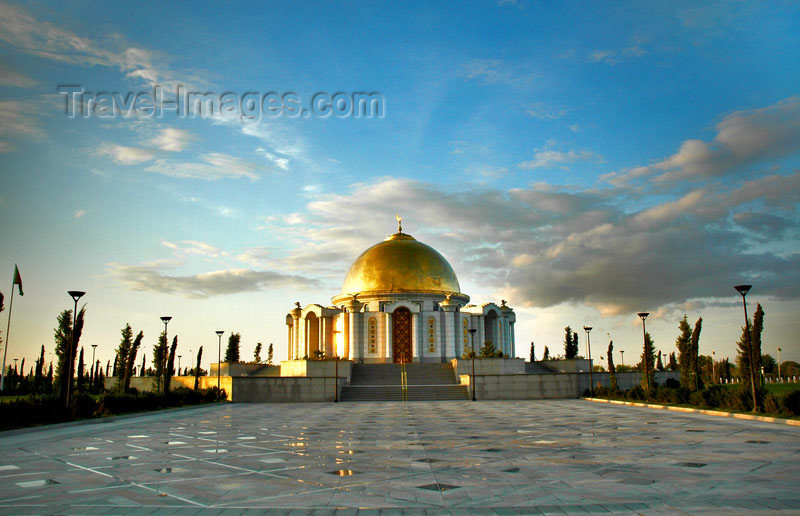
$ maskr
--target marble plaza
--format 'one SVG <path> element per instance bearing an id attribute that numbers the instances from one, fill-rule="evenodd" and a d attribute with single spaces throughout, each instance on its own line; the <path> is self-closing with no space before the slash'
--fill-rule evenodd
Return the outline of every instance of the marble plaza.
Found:
<path id="1" fill-rule="evenodd" d="M 536 400 L 532 401 L 446 401 L 423 403 L 226 404 L 53 428 L 0 433 L 0 514 L 240 514 L 247 509 L 323 514 L 387 513 L 530 514 L 709 514 L 800 513 L 800 427 L 591 403 L 583 400 Z"/>

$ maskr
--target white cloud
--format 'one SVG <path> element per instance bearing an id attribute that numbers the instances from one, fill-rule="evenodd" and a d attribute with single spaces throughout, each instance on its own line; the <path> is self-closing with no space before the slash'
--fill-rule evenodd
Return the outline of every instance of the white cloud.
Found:
<path id="1" fill-rule="evenodd" d="M 189 240 L 181 241 L 180 244 L 167 241 L 162 241 L 161 244 L 175 251 L 176 256 L 200 256 L 208 258 L 216 258 L 227 255 L 227 253 L 212 245 L 201 241 Z"/>
<path id="2" fill-rule="evenodd" d="M 467 79 L 473 79 L 480 78 L 489 82 L 495 82 L 506 76 L 507 72 L 503 68 L 503 62 L 498 59 L 474 59 L 465 64 L 462 71 L 462 75 Z"/>
<path id="3" fill-rule="evenodd" d="M 155 156 L 155 152 L 148 149 L 124 146 L 110 143 L 102 143 L 97 150 L 98 155 L 110 157 L 114 162 L 124 165 L 135 165 L 151 161 Z"/>
<path id="4" fill-rule="evenodd" d="M 193 87 L 206 84 L 201 78 L 184 74 L 180 78 L 156 58 L 157 54 L 149 50 L 127 45 L 117 34 L 100 43 L 90 38 L 80 36 L 44 20 L 35 18 L 23 8 L 17 5 L 4 3 L 0 9 L 0 39 L 20 51 L 46 59 L 88 66 L 105 66 L 118 68 L 130 78 L 138 79 L 147 84 L 160 84 L 169 90 L 180 84 Z"/>
<path id="5" fill-rule="evenodd" d="M 200 162 L 180 162 L 163 159 L 159 159 L 145 169 L 146 171 L 179 178 L 198 179 L 209 181 L 230 178 L 247 178 L 253 181 L 258 180 L 261 167 L 252 163 L 230 155 L 215 152 L 201 155 Z"/>
<path id="6" fill-rule="evenodd" d="M 246 269 L 226 269 L 191 275 L 170 275 L 165 272 L 166 264 L 156 264 L 129 265 L 113 262 L 108 264 L 107 271 L 129 290 L 170 294 L 190 298 L 208 298 L 213 296 L 265 290 L 278 288 L 307 289 L 320 286 L 318 281 L 301 276 L 284 274 L 275 272 Z"/>
<path id="7" fill-rule="evenodd" d="M 530 86 L 534 78 L 534 74 L 529 70 L 525 64 L 510 64 L 500 59 L 473 59 L 466 62 L 462 65 L 459 71 L 459 75 L 466 81 L 474 80 L 493 85 L 498 84 L 515 87 L 526 87 Z"/>
<path id="8" fill-rule="evenodd" d="M 83 209 L 78 209 L 74 211 L 74 218 L 76 218 L 76 219 L 80 218 L 87 213 L 87 211 Z"/>
<path id="9" fill-rule="evenodd" d="M 284 157 L 279 157 L 262 147 L 258 147 L 255 152 L 265 158 L 272 163 L 278 167 L 283 170 L 289 170 L 289 159 Z"/>
<path id="10" fill-rule="evenodd" d="M 0 134 L 7 136 L 11 135 L 16 136 L 20 136 L 37 139 L 43 136 L 43 132 L 38 123 L 33 117 L 33 104 L 25 101 L 11 100 L 0 101 Z"/>
<path id="11" fill-rule="evenodd" d="M 269 248 L 263 247 L 256 247 L 254 248 L 248 249 L 235 256 L 237 260 L 255 267 L 274 266 L 272 258 L 273 258 L 273 253 Z"/>
<path id="12" fill-rule="evenodd" d="M 0 141 L 0 153 L 10 152 L 16 149 L 15 145 L 9 142 L 5 141 Z"/>
<path id="13" fill-rule="evenodd" d="M 738 111 L 725 116 L 716 126 L 717 134 L 711 142 L 694 139 L 685 140 L 674 155 L 653 164 L 603 176 L 613 184 L 621 185 L 636 179 L 651 176 L 658 182 L 708 179 L 738 172 L 744 167 L 766 161 L 773 162 L 800 151 L 800 97 L 791 97 L 775 104 L 757 109 Z"/>
<path id="14" fill-rule="evenodd" d="M 537 103 L 530 106 L 526 109 L 526 113 L 533 118 L 545 120 L 551 120 L 564 117 L 567 113 L 566 108 L 554 108 L 541 103 Z"/>
<path id="15" fill-rule="evenodd" d="M 27 88 L 35 85 L 37 81 L 19 72 L 11 67 L 6 63 L 0 60 L 0 85 L 10 86 L 22 88 Z"/>
<path id="16" fill-rule="evenodd" d="M 531 160 L 522 162 L 518 164 L 519 168 L 526 169 L 549 168 L 555 166 L 559 166 L 563 168 L 567 165 L 579 161 L 601 161 L 602 159 L 598 154 L 585 150 L 571 150 L 564 152 L 544 148 L 537 150 Z"/>
<path id="17" fill-rule="evenodd" d="M 271 233 L 295 243 L 294 251 L 279 261 L 288 269 L 322 271 L 335 282 L 359 252 L 394 230 L 394 213 L 404 215 L 404 230 L 444 253 L 461 278 L 479 282 L 484 288 L 507 294 L 517 306 L 551 307 L 565 303 L 585 303 L 609 315 L 645 308 L 651 309 L 688 301 L 729 295 L 731 278 L 752 279 L 756 273 L 762 294 L 795 299 L 800 291 L 800 254 L 766 249 L 754 239 L 743 239 L 742 232 L 769 232 L 775 249 L 795 247 L 790 224 L 798 225 L 796 206 L 800 199 L 800 172 L 791 175 L 766 177 L 751 182 L 719 188 L 702 188 L 677 196 L 662 190 L 644 209 L 636 209 L 624 189 L 585 190 L 536 185 L 503 191 L 487 187 L 458 191 L 412 180 L 379 179 L 372 183 L 354 185 L 347 194 L 319 196 L 296 218 L 304 223 L 291 225 L 292 220 L 272 220 Z M 765 203 L 763 208 L 753 207 L 754 201 Z"/>
<path id="18" fill-rule="evenodd" d="M 624 60 L 640 57 L 648 53 L 641 45 L 645 42 L 641 39 L 634 39 L 630 45 L 619 50 L 599 49 L 590 52 L 586 59 L 590 62 L 603 62 L 610 65 L 614 65 Z"/>
<path id="19" fill-rule="evenodd" d="M 161 130 L 157 136 L 152 140 L 152 144 L 157 148 L 163 151 L 174 152 L 182 151 L 194 138 L 188 131 L 175 128 L 168 127 Z"/>

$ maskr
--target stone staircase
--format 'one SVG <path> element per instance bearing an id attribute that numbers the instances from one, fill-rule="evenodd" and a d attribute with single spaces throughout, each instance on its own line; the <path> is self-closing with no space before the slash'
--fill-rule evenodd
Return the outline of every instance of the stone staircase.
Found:
<path id="1" fill-rule="evenodd" d="M 403 397 L 401 385 L 401 364 L 356 364 L 353 368 L 350 385 L 343 387 L 341 401 L 402 401 Z M 431 363 L 433 364 L 406 364 L 408 386 L 407 401 L 444 400 L 464 400 L 469 399 L 467 387 L 458 384 L 451 364 Z"/>

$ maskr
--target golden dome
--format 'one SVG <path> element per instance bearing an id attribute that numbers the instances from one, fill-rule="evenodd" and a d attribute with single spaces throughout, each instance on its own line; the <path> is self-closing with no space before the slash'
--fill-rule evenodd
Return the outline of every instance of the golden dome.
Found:
<path id="1" fill-rule="evenodd" d="M 398 232 L 364 251 L 352 265 L 345 279 L 342 289 L 342 295 L 380 293 L 402 293 L 406 292 L 425 293 L 460 293 L 459 283 L 455 273 L 445 258 L 433 248 L 402 232 Z"/>

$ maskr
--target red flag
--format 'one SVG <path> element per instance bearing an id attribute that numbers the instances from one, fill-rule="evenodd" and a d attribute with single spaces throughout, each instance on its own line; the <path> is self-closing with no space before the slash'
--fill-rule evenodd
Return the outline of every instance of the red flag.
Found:
<path id="1" fill-rule="evenodd" d="M 21 296 L 25 295 L 23 294 L 22 285 L 22 281 L 20 273 L 16 264 L 15 265 L 14 277 L 13 281 L 12 288 L 14 284 L 18 286 L 19 295 Z"/>

